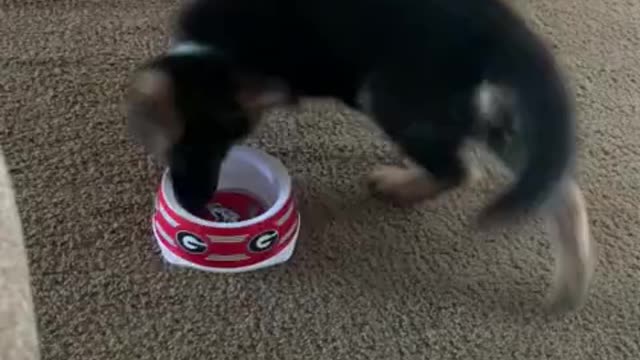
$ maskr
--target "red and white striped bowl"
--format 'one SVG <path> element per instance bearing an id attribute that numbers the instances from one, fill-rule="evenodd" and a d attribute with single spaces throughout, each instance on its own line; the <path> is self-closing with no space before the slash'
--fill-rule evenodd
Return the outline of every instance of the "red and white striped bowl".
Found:
<path id="1" fill-rule="evenodd" d="M 198 216 L 189 213 L 177 203 L 168 171 L 164 174 L 156 198 L 156 208 L 152 221 L 154 234 L 163 256 L 168 263 L 214 272 L 238 272 L 255 270 L 287 261 L 293 253 L 300 228 L 300 216 L 293 198 L 291 180 L 285 168 L 280 161 L 261 151 L 244 146 L 236 146 L 230 152 L 222 164 L 217 194 L 210 204 L 211 213 Z M 226 222 L 231 218 L 236 221 Z"/>

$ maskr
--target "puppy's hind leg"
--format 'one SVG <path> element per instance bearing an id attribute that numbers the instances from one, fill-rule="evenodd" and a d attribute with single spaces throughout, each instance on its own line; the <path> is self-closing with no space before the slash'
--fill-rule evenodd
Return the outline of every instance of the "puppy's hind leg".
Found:
<path id="1" fill-rule="evenodd" d="M 383 165 L 376 168 L 369 177 L 369 184 L 374 194 L 379 195 L 401 205 L 409 205 L 432 199 L 449 190 L 461 185 L 468 179 L 469 170 L 460 153 L 464 137 L 462 132 L 453 131 L 446 126 L 441 126 L 440 122 L 447 123 L 446 113 L 432 111 L 429 115 L 434 116 L 436 120 L 427 118 L 419 120 L 400 130 L 387 131 L 391 138 L 400 148 L 408 158 L 403 166 L 389 166 Z"/>
<path id="2" fill-rule="evenodd" d="M 547 297 L 546 304 L 549 309 L 554 312 L 565 312 L 577 309 L 582 305 L 586 297 L 593 275 L 596 263 L 595 245 L 591 238 L 588 216 L 584 197 L 580 188 L 573 178 L 569 177 L 562 182 L 550 208 L 550 212 L 545 215 L 552 237 L 551 241 L 555 260 L 555 273 L 551 291 Z M 509 129 L 515 119 L 503 116 L 496 127 L 487 127 L 485 139 L 489 147 L 513 173 L 518 173 L 524 164 L 526 156 L 526 150 L 520 133 Z"/>
<path id="3" fill-rule="evenodd" d="M 381 196 L 401 205 L 409 205 L 432 199 L 445 192 L 462 184 L 467 178 L 468 170 L 460 154 L 464 142 L 472 130 L 472 119 L 469 113 L 470 94 L 460 91 L 460 84 L 442 80 L 441 74 L 429 74 L 421 67 L 415 71 L 420 76 L 407 76 L 405 68 L 399 73 L 396 69 L 371 76 L 365 88 L 368 95 L 363 107 L 410 161 L 403 166 L 378 166 L 369 177 L 369 185 L 374 194 Z"/>
<path id="4" fill-rule="evenodd" d="M 583 304 L 590 286 L 596 263 L 596 257 L 594 244 L 591 238 L 585 201 L 581 190 L 575 181 L 571 179 L 562 184 L 561 192 L 558 201 L 552 209 L 548 220 L 552 231 L 552 245 L 554 249 L 555 261 L 555 275 L 552 290 L 547 299 L 547 305 L 553 312 L 564 312 L 577 309 Z"/>
<path id="5" fill-rule="evenodd" d="M 389 200 L 397 205 L 401 205 L 405 206 L 415 204 L 438 196 L 443 191 L 444 187 L 435 180 L 426 170 L 410 161 L 406 159 L 404 166 L 386 165 L 379 165 L 371 171 L 368 177 L 368 183 L 370 191 L 376 196 Z"/>

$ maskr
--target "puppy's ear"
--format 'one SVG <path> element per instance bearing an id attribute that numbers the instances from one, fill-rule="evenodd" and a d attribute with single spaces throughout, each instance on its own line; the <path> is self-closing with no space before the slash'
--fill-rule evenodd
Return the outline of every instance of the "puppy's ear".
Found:
<path id="1" fill-rule="evenodd" d="M 173 94 L 173 83 L 169 75 L 162 70 L 150 68 L 141 70 L 135 74 L 129 90 L 127 101 L 128 128 L 130 135 L 144 146 L 146 150 L 161 158 L 165 158 L 168 151 L 180 138 L 184 130 L 183 123 L 176 112 Z"/>
<path id="2" fill-rule="evenodd" d="M 247 111 L 254 113 L 260 112 L 268 109 L 274 106 L 289 104 L 294 101 L 289 88 L 283 81 L 278 79 L 259 75 L 243 73 L 236 76 L 236 101 Z"/>

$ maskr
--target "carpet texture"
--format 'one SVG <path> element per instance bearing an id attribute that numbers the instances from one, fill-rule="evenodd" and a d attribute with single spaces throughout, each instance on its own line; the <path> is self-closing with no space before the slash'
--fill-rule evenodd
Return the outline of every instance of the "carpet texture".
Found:
<path id="1" fill-rule="evenodd" d="M 539 359 L 630 359 L 640 354 L 640 144 L 640 2 L 631 0 L 544 0 L 515 2 L 558 52 L 576 91 L 579 110 L 581 155 L 580 180 L 585 189 L 600 258 L 595 284 L 585 308 L 574 315 L 556 318 L 543 317 L 535 310 L 547 289 L 552 261 L 544 232 L 538 222 L 510 232 L 479 233 L 470 226 L 470 219 L 494 191 L 491 179 L 415 209 L 400 210 L 369 198 L 361 179 L 376 162 L 394 160 L 394 151 L 360 116 L 330 102 L 311 102 L 298 111 L 271 114 L 251 143 L 279 157 L 292 172 L 302 213 L 302 232 L 297 251 L 288 265 L 254 273 L 226 276 L 181 270 L 167 271 L 151 248 L 149 222 L 159 171 L 126 137 L 120 105 L 126 78 L 138 63 L 165 49 L 169 22 L 178 4 L 168 0 L 4 0 L 0 2 L 0 138 L 15 186 L 33 277 L 33 292 L 44 359 Z"/>

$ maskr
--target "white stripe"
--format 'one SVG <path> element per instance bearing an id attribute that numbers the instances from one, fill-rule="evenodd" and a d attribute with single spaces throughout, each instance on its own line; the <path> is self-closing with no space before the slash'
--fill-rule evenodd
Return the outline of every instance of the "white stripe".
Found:
<path id="1" fill-rule="evenodd" d="M 178 226 L 178 222 L 169 215 L 162 203 L 159 202 L 158 205 L 158 209 L 161 215 L 172 227 L 176 227 Z"/>
<path id="2" fill-rule="evenodd" d="M 247 236 L 248 235 L 227 236 L 206 235 L 212 243 L 240 243 L 246 240 Z"/>
<path id="3" fill-rule="evenodd" d="M 207 256 L 206 260 L 215 261 L 238 261 L 245 260 L 249 258 L 247 255 L 243 254 L 222 255 L 216 254 L 212 254 L 208 256 Z"/>
<path id="4" fill-rule="evenodd" d="M 283 217 L 277 220 L 276 223 L 278 226 L 282 226 L 289 218 L 293 212 L 294 206 L 295 205 L 291 202 L 288 210 L 283 216 Z"/>
<path id="5" fill-rule="evenodd" d="M 170 237 L 164 230 L 157 221 L 154 221 L 154 226 L 160 236 L 166 241 L 175 247 L 176 246 L 177 246 L 173 238 Z"/>
<path id="6" fill-rule="evenodd" d="M 279 243 L 287 241 L 291 236 L 293 236 L 298 226 L 297 222 L 298 223 L 300 219 L 298 218 L 290 229 L 285 234 L 285 235 L 280 238 Z"/>

